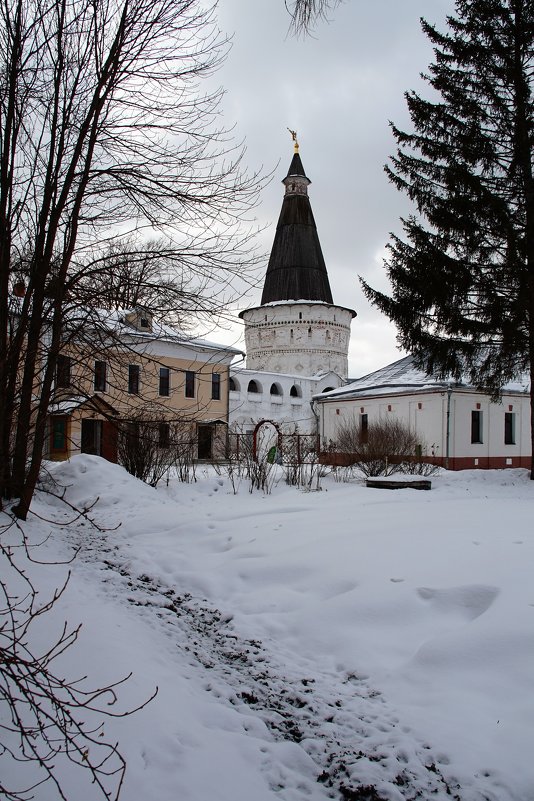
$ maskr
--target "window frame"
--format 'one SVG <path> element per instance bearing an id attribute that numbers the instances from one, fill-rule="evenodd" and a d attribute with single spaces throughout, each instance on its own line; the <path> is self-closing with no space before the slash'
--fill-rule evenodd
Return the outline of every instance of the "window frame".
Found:
<path id="1" fill-rule="evenodd" d="M 164 449 L 168 449 L 170 446 L 170 426 L 168 422 L 160 422 L 158 426 L 158 447 Z"/>
<path id="2" fill-rule="evenodd" d="M 211 399 L 217 401 L 221 400 L 221 374 L 213 372 L 212 374 Z"/>
<path id="3" fill-rule="evenodd" d="M 509 412 L 505 412 L 504 425 L 504 445 L 516 445 L 516 416 L 514 412 L 507 411 Z"/>
<path id="4" fill-rule="evenodd" d="M 158 393 L 160 397 L 170 397 L 170 368 L 164 366 L 160 366 L 159 371 L 159 376 Z"/>
<path id="5" fill-rule="evenodd" d="M 107 363 L 102 360 L 95 360 L 94 365 L 94 380 L 93 384 L 95 392 L 107 392 Z"/>
<path id="6" fill-rule="evenodd" d="M 72 361 L 71 357 L 60 353 L 57 357 L 55 376 L 55 384 L 56 388 L 67 388 L 71 386 L 72 368 Z"/>
<path id="7" fill-rule="evenodd" d="M 185 398 L 190 399 L 195 399 L 196 384 L 196 380 L 195 382 L 196 375 L 195 371 L 187 370 L 185 371 L 184 392 Z"/>
<path id="8" fill-rule="evenodd" d="M 368 413 L 360 413 L 360 443 L 368 443 L 368 430 L 369 428 Z"/>
<path id="9" fill-rule="evenodd" d="M 483 444 L 483 412 L 480 410 L 471 410 L 471 444 Z"/>
<path id="10" fill-rule="evenodd" d="M 128 394 L 133 395 L 140 395 L 140 365 L 136 364 L 128 364 Z"/>

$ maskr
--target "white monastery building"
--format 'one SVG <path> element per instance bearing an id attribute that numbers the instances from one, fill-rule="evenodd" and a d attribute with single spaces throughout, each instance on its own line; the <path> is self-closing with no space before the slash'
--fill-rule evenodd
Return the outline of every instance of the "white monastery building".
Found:
<path id="1" fill-rule="evenodd" d="M 231 428 L 249 434 L 262 421 L 274 422 L 281 433 L 318 434 L 325 461 L 350 462 L 350 454 L 335 453 L 336 434 L 341 424 L 351 423 L 364 432 L 370 424 L 392 417 L 410 427 L 419 437 L 417 457 L 453 469 L 531 467 L 529 379 L 504 386 L 499 403 L 468 384 L 441 380 L 416 368 L 412 355 L 347 385 L 349 339 L 354 310 L 335 305 L 308 195 L 309 180 L 303 167 L 294 133 L 295 151 L 284 184 L 285 192 L 264 283 L 261 305 L 240 312 L 245 325 L 246 367 L 231 367 L 229 401 Z"/>
<path id="2" fill-rule="evenodd" d="M 415 368 L 413 356 L 408 356 L 394 363 L 330 393 L 316 398 L 321 444 L 323 448 L 336 440 L 336 433 L 340 425 L 354 425 L 363 433 L 372 423 L 390 418 L 402 421 L 418 435 L 420 455 L 424 460 L 452 469 L 524 467 L 529 468 L 531 459 L 529 382 L 527 378 L 503 386 L 500 400 L 496 402 L 467 384 L 436 379 Z"/>

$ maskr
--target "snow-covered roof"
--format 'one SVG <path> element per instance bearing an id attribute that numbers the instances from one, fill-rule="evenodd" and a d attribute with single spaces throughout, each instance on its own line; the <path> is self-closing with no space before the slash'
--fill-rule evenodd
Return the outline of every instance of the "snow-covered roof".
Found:
<path id="1" fill-rule="evenodd" d="M 62 401 L 55 401 L 50 404 L 49 410 L 51 414 L 70 414 L 77 408 L 84 404 L 87 400 L 85 396 L 77 396 L 61 400 Z"/>
<path id="2" fill-rule="evenodd" d="M 49 413 L 52 415 L 70 415 L 77 409 L 83 406 L 91 407 L 95 411 L 100 411 L 104 408 L 106 412 L 113 414 L 117 413 L 116 409 L 107 401 L 99 395 L 87 396 L 80 395 L 67 397 L 52 401 L 49 407 Z"/>
<path id="3" fill-rule="evenodd" d="M 231 346 L 192 336 L 182 331 L 177 330 L 156 320 L 151 321 L 150 330 L 140 330 L 126 321 L 126 315 L 130 314 L 132 310 L 110 310 L 97 308 L 77 310 L 69 314 L 71 324 L 78 325 L 85 322 L 89 328 L 95 322 L 117 336 L 149 342 L 158 341 L 164 341 L 204 350 L 222 351 L 234 355 L 244 355 L 243 351 Z"/>
<path id="4" fill-rule="evenodd" d="M 326 393 L 316 396 L 319 400 L 342 397 L 344 398 L 357 397 L 371 394 L 380 395 L 428 391 L 434 391 L 450 387 L 467 390 L 474 389 L 467 380 L 459 382 L 449 379 L 442 379 L 427 374 L 415 365 L 415 360 L 411 354 L 397 361 L 350 383 Z M 507 382 L 502 388 L 502 392 L 513 392 L 528 393 L 530 389 L 528 376 L 526 374 L 513 381 Z"/>

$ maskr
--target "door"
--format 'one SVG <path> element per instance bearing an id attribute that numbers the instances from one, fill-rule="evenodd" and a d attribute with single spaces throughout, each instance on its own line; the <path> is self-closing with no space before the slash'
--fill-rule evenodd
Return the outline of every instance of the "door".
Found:
<path id="1" fill-rule="evenodd" d="M 91 419 L 82 419 L 81 442 L 81 452 L 90 454 L 100 456 L 111 462 L 116 463 L 118 459 L 117 450 L 117 444 L 118 440 L 117 431 L 117 427 L 114 422 Z"/>
<path id="2" fill-rule="evenodd" d="M 198 460 L 212 460 L 213 432 L 213 425 L 198 425 Z"/>
<path id="3" fill-rule="evenodd" d="M 69 421 L 66 416 L 54 416 L 51 418 L 50 435 L 50 458 L 59 460 L 68 458 L 68 435 Z"/>
<path id="4" fill-rule="evenodd" d="M 81 442 L 81 452 L 98 456 L 102 456 L 103 428 L 103 421 L 92 419 L 82 419 Z"/>

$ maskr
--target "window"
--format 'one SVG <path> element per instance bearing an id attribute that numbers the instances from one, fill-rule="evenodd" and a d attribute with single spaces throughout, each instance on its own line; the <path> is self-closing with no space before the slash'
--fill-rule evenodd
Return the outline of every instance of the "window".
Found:
<path id="1" fill-rule="evenodd" d="M 98 392 L 106 392 L 107 376 L 107 367 L 106 362 L 102 361 L 95 361 L 94 376 L 94 390 Z"/>
<path id="2" fill-rule="evenodd" d="M 480 444 L 483 442 L 482 435 L 482 412 L 473 410 L 471 413 L 471 444 Z"/>
<path id="3" fill-rule="evenodd" d="M 160 423 L 158 430 L 158 444 L 160 448 L 169 448 L 170 444 L 170 427 L 168 423 Z"/>
<path id="4" fill-rule="evenodd" d="M 293 385 L 290 390 L 290 396 L 293 398 L 300 398 L 302 395 L 301 391 L 299 386 L 295 385 Z"/>
<path id="5" fill-rule="evenodd" d="M 57 360 L 56 369 L 56 387 L 61 388 L 69 387 L 71 383 L 71 361 L 70 357 L 63 355 L 59 355 Z"/>
<path id="6" fill-rule="evenodd" d="M 259 392 L 259 388 L 257 382 L 254 380 L 250 380 L 249 382 L 247 391 L 250 393 L 257 393 Z"/>
<path id="7" fill-rule="evenodd" d="M 233 377 L 229 377 L 229 390 L 232 391 L 239 391 L 239 389 L 237 383 Z"/>
<path id="8" fill-rule="evenodd" d="M 363 443 L 367 443 L 368 439 L 368 414 L 363 412 L 360 416 L 360 441 Z"/>
<path id="9" fill-rule="evenodd" d="M 185 398 L 195 398 L 195 371 L 185 371 Z"/>
<path id="10" fill-rule="evenodd" d="M 515 413 L 511 412 L 505 412 L 504 431 L 504 444 L 515 444 Z"/>
<path id="11" fill-rule="evenodd" d="M 170 394 L 170 369 L 165 367 L 161 367 L 159 373 L 159 395 L 161 396 L 168 397 Z"/>
<path id="12" fill-rule="evenodd" d="M 212 400 L 220 400 L 221 396 L 221 378 L 220 374 L 216 373 L 212 373 Z"/>
<path id="13" fill-rule="evenodd" d="M 278 384 L 274 383 L 271 386 L 270 390 L 270 394 L 276 396 L 281 396 L 282 394 L 281 389 Z"/>
<path id="14" fill-rule="evenodd" d="M 140 369 L 139 365 L 130 364 L 128 370 L 128 393 L 130 394 L 139 395 L 139 389 Z"/>

